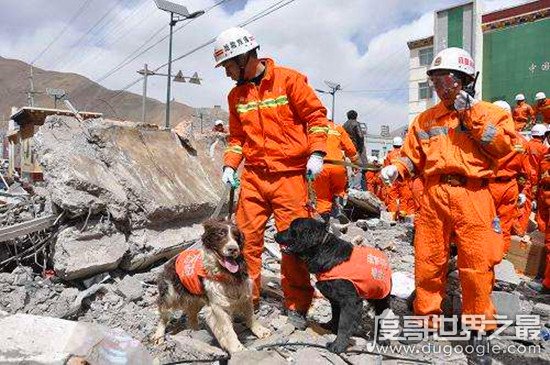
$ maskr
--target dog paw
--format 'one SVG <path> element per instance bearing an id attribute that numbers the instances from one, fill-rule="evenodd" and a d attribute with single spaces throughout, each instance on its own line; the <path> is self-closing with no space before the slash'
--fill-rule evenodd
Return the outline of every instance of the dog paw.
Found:
<path id="1" fill-rule="evenodd" d="M 162 345 L 165 341 L 164 335 L 154 335 L 151 339 L 153 344 L 159 346 L 157 345 Z"/>
<path id="2" fill-rule="evenodd" d="M 327 345 L 327 349 L 331 352 L 336 353 L 341 353 L 345 351 L 348 345 L 347 343 L 336 340 L 337 341 L 332 342 Z"/>
<path id="3" fill-rule="evenodd" d="M 262 325 L 258 325 L 251 329 L 255 336 L 259 339 L 267 338 L 267 337 L 271 336 L 271 331 L 263 326 Z"/>

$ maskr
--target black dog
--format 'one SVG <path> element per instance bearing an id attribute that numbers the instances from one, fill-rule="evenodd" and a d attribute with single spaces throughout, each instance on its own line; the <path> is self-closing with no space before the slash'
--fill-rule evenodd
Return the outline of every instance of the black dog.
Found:
<path id="1" fill-rule="evenodd" d="M 330 301 L 332 312 L 332 319 L 323 326 L 338 334 L 336 340 L 328 345 L 329 350 L 336 353 L 344 352 L 349 344 L 350 338 L 356 330 L 361 318 L 362 300 L 367 299 L 374 307 L 376 315 L 380 316 L 385 310 L 390 308 L 391 272 L 387 258 L 382 252 L 373 248 L 363 247 L 355 247 L 350 243 L 340 239 L 328 232 L 328 228 L 324 223 L 311 218 L 298 218 L 293 221 L 287 230 L 277 233 L 275 237 L 276 242 L 280 244 L 282 252 L 297 256 L 305 262 L 310 273 L 315 274 L 318 279 L 316 286 L 323 295 Z"/>

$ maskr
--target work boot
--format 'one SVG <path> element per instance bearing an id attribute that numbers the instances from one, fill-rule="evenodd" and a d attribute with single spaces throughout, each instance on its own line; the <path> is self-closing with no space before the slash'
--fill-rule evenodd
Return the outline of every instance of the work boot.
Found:
<path id="1" fill-rule="evenodd" d="M 287 309 L 287 322 L 291 324 L 297 329 L 302 331 L 306 329 L 307 325 L 306 316 L 302 313 L 295 310 L 291 310 Z"/>
<path id="2" fill-rule="evenodd" d="M 540 282 L 534 281 L 532 281 L 527 284 L 527 286 L 531 289 L 537 291 L 539 294 L 550 295 L 550 288 L 548 288 L 545 286 Z"/>
<path id="3" fill-rule="evenodd" d="M 490 350 L 490 343 L 488 338 L 489 334 L 478 335 L 477 331 L 472 331 L 470 341 L 469 339 L 469 344 L 473 347 L 474 351 L 468 358 L 468 363 L 478 365 L 488 365 L 492 364 L 492 360 Z"/>

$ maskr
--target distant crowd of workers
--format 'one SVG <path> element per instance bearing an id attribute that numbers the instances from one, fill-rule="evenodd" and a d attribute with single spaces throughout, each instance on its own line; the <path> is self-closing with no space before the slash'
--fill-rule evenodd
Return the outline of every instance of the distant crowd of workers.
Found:
<path id="1" fill-rule="evenodd" d="M 489 103 L 476 98 L 474 90 L 476 74 L 474 61 L 468 52 L 459 48 L 447 48 L 436 55 L 428 71 L 430 81 L 441 101 L 415 118 L 403 139 L 395 138 L 393 151 L 387 156 L 379 173 L 366 172 L 367 188 L 384 199 L 397 218 L 402 214 L 415 214 L 415 287 L 414 314 L 429 317 L 428 327 L 439 328 L 451 247 L 454 243 L 458 253 L 457 263 L 462 290 L 462 323 L 477 333 L 470 339 L 474 348 L 488 349 L 488 334 L 496 328 L 495 308 L 490 297 L 495 279 L 493 267 L 502 260 L 509 246 L 511 232 L 525 234 L 533 200 L 537 202 L 539 229 L 546 233 L 546 241 L 550 250 L 550 159 L 546 141 L 550 119 L 550 102 L 542 92 L 536 93 L 537 104 L 533 110 L 525 104 L 524 95 L 518 95 L 518 104 L 513 112 L 505 102 Z M 344 203 L 346 180 L 345 156 L 354 167 L 367 163 L 356 112 L 350 111 L 343 127 L 327 119 L 328 113 L 303 75 L 295 70 L 276 64 L 271 58 L 258 58 L 259 44 L 251 33 L 242 28 L 231 28 L 218 35 L 214 48 L 215 61 L 236 84 L 229 94 L 229 131 L 227 148 L 224 153 L 222 182 L 240 190 L 235 219 L 245 238 L 243 252 L 253 284 L 253 298 L 256 306 L 260 302 L 262 255 L 266 222 L 273 215 L 278 232 L 285 230 L 295 218 L 308 217 L 318 213 L 325 217 Z M 288 320 L 299 328 L 305 326 L 305 316 L 311 304 L 314 293 L 306 266 L 298 257 L 282 254 L 281 283 Z M 533 122 L 538 113 L 544 121 L 531 127 L 531 140 L 527 141 L 519 132 Z M 550 291 L 550 263 L 545 278 L 537 290 Z M 310 205 L 312 184 L 317 196 L 316 213 Z M 491 363 L 490 355 L 484 352 L 479 354 L 478 363 Z"/>

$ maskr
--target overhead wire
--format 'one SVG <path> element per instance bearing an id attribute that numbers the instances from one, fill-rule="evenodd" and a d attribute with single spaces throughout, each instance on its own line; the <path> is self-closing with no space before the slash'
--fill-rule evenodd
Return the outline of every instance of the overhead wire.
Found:
<path id="1" fill-rule="evenodd" d="M 122 61 L 98 79 L 94 80 L 96 83 L 100 83 L 120 70 L 142 55 L 156 46 L 166 39 L 169 35 L 163 37 L 142 51 L 143 46 L 144 47 L 160 33 L 165 29 L 165 26 L 163 25 L 150 37 L 131 53 Z M 230 0 L 220 0 L 215 3 L 209 7 L 204 10 L 205 14 L 211 11 L 215 8 Z M 200 18 L 195 18 L 189 20 L 185 23 L 175 28 L 173 34 L 179 31 L 194 21 Z M 84 91 L 93 85 L 89 85 L 82 88 L 82 90 L 78 89 L 73 90 L 73 94 L 82 91 Z M 98 95 L 96 93 L 91 100 L 93 100 Z M 90 103 L 88 101 L 87 105 Z"/>
<path id="2" fill-rule="evenodd" d="M 33 65 L 49 50 L 51 46 L 61 38 L 73 22 L 81 15 L 85 8 L 89 5 L 92 0 L 86 0 L 78 9 L 71 18 L 65 25 L 62 29 L 39 54 L 32 60 L 31 65 Z"/>
<path id="3" fill-rule="evenodd" d="M 281 0 L 276 3 L 261 11 L 238 25 L 239 26 L 245 26 L 250 24 L 265 17 L 282 8 L 296 1 L 297 0 Z M 214 42 L 216 38 L 214 37 L 198 46 L 183 54 L 173 59 L 172 62 L 173 63 L 186 57 L 206 47 Z M 135 80 L 127 85 L 122 89 L 117 92 L 112 98 L 113 99 L 117 97 L 136 84 L 142 80 L 141 76 Z M 168 65 L 166 62 L 152 71 L 155 72 Z"/>

